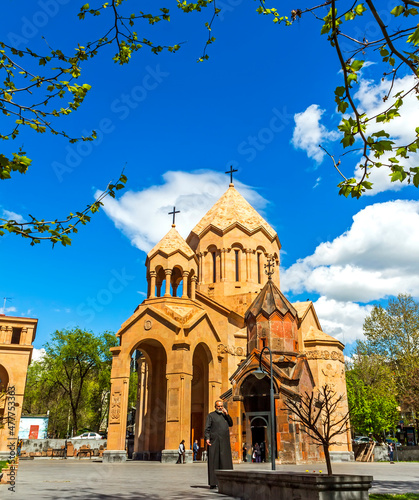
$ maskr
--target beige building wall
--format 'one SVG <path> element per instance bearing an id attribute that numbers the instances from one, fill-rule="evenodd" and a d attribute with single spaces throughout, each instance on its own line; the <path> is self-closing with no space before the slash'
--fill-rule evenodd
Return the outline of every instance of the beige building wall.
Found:
<path id="1" fill-rule="evenodd" d="M 0 421 L 4 422 L 4 426 L 0 431 L 0 459 L 10 459 L 10 452 L 17 441 L 20 419 L 23 403 L 23 397 L 25 389 L 27 369 L 31 359 L 33 348 L 32 344 L 35 338 L 38 319 L 16 317 L 0 315 L 0 390 L 5 392 L 6 396 L 0 399 Z"/>

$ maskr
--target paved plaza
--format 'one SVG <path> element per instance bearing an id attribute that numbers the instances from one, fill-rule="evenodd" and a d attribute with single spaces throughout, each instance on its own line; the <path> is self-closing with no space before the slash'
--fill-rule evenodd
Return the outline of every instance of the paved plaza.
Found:
<path id="1" fill-rule="evenodd" d="M 6 484 L 0 487 L 0 498 L 12 498 L 16 500 L 41 499 L 57 500 L 70 499 L 109 500 L 113 499 L 130 500 L 166 500 L 219 499 L 233 500 L 233 497 L 221 495 L 207 487 L 207 469 L 205 463 L 183 464 L 163 464 L 156 462 L 129 461 L 121 464 L 112 464 L 86 459 L 77 460 L 49 459 L 36 459 L 20 461 L 15 492 L 8 491 Z M 357 462 L 333 464 L 333 473 L 362 474 L 374 476 L 373 488 L 369 492 L 382 493 L 397 493 L 412 492 L 419 493 L 419 463 L 363 463 Z M 325 465 L 277 465 L 279 471 L 325 471 Z M 235 465 L 235 470 L 270 470 L 270 463 L 255 464 L 248 463 Z"/>

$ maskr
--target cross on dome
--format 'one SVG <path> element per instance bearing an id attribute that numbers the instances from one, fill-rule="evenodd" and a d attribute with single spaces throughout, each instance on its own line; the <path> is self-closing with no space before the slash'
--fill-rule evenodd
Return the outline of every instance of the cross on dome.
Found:
<path id="1" fill-rule="evenodd" d="M 172 227 L 175 227 L 175 214 L 180 213 L 180 211 L 176 211 L 175 206 L 173 207 L 173 211 L 168 213 L 169 215 L 173 215 L 173 218 Z"/>
<path id="2" fill-rule="evenodd" d="M 226 174 L 230 174 L 230 185 L 233 185 L 233 172 L 238 172 L 238 170 L 237 169 L 233 169 L 232 164 L 230 167 L 230 170 L 225 172 Z"/>

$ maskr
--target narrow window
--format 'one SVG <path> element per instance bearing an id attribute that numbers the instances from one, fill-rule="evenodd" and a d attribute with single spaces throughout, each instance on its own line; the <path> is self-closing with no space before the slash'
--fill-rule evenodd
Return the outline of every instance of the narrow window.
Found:
<path id="1" fill-rule="evenodd" d="M 239 276 L 239 250 L 235 250 L 235 280 L 236 282 L 240 281 Z"/>
<path id="2" fill-rule="evenodd" d="M 257 253 L 257 272 L 258 282 L 260 285 L 261 281 L 261 254 L 259 253 Z"/>
<path id="3" fill-rule="evenodd" d="M 213 281 L 215 284 L 216 280 L 216 252 L 212 252 L 213 264 Z"/>
<path id="4" fill-rule="evenodd" d="M 12 332 L 12 336 L 11 343 L 14 344 L 20 344 L 20 341 L 22 328 L 17 328 L 13 327 Z"/>

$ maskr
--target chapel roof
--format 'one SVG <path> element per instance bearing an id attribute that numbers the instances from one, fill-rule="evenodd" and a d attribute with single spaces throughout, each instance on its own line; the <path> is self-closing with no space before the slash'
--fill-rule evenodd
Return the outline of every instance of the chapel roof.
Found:
<path id="1" fill-rule="evenodd" d="M 327 334 L 321 330 L 310 326 L 309 330 L 304 334 L 304 343 L 314 343 L 329 344 L 331 343 L 336 344 L 340 344 L 343 350 L 344 345 L 337 339 Z"/>
<path id="2" fill-rule="evenodd" d="M 172 227 L 168 233 L 157 243 L 147 255 L 148 259 L 150 259 L 159 251 L 163 253 L 168 256 L 179 251 L 184 254 L 187 258 L 191 257 L 195 255 L 193 251 L 176 229 L 173 224 Z"/>
<path id="3" fill-rule="evenodd" d="M 276 232 L 258 213 L 235 188 L 233 184 L 230 184 L 229 188 L 208 212 L 204 216 L 191 232 L 199 236 L 207 227 L 211 225 L 216 228 L 223 231 L 238 223 L 247 229 L 248 231 L 253 232 L 260 228 L 265 230 L 273 239 L 277 236 Z"/>
<path id="4" fill-rule="evenodd" d="M 288 311 L 293 317 L 297 317 L 297 312 L 291 303 L 286 298 L 275 284 L 272 279 L 269 279 L 254 301 L 245 313 L 246 320 L 251 313 L 255 317 L 262 313 L 264 313 L 269 316 L 275 311 L 279 311 L 284 316 Z"/>

